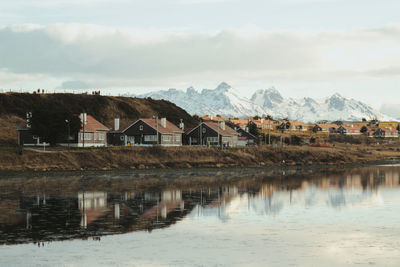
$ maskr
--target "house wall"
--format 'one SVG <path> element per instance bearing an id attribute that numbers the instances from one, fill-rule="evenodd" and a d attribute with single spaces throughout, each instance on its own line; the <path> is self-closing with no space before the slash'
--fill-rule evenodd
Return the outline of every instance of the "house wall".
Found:
<path id="1" fill-rule="evenodd" d="M 125 134 L 119 132 L 113 133 L 107 133 L 107 143 L 108 145 L 117 146 L 125 146 L 126 144 L 126 138 Z"/>
<path id="2" fill-rule="evenodd" d="M 83 138 L 83 132 L 82 130 L 78 133 L 77 142 L 71 142 L 71 143 L 76 145 L 77 146 L 83 146 L 83 141 L 85 146 L 106 146 L 107 144 L 107 131 L 90 131 L 92 132 L 85 131 L 85 136 L 84 141 Z"/>
<path id="3" fill-rule="evenodd" d="M 128 142 L 129 142 L 133 145 L 157 145 L 157 131 L 146 123 L 140 120 L 134 124 L 124 131 Z M 168 146 L 182 146 L 182 134 L 180 133 L 167 134 L 163 134 L 159 131 L 162 131 L 163 127 L 159 126 L 158 140 L 158 144 Z"/>
<path id="4" fill-rule="evenodd" d="M 172 146 L 181 146 L 182 144 L 182 134 L 180 133 L 175 133 L 173 134 L 162 134 L 161 137 L 161 145 Z"/>
<path id="5" fill-rule="evenodd" d="M 190 145 L 206 145 L 217 146 L 218 144 L 218 135 L 219 137 L 219 144 L 223 144 L 225 143 L 229 146 L 237 146 L 238 142 L 238 140 L 237 136 L 224 136 L 220 134 L 220 135 L 213 129 L 209 127 L 205 124 L 202 124 L 201 127 L 198 127 L 191 132 L 187 135 L 188 143 Z M 200 133 L 201 130 L 201 135 Z M 200 139 L 201 136 L 201 141 Z"/>
<path id="6" fill-rule="evenodd" d="M 141 145 L 139 144 L 146 145 L 156 145 L 157 143 L 157 139 L 153 139 L 151 138 L 156 138 L 157 134 L 157 131 L 151 127 L 146 123 L 140 120 L 134 124 L 124 131 L 124 133 L 127 137 L 127 141 L 131 143 L 133 145 Z M 161 134 L 159 134 L 159 145 L 161 142 Z"/>

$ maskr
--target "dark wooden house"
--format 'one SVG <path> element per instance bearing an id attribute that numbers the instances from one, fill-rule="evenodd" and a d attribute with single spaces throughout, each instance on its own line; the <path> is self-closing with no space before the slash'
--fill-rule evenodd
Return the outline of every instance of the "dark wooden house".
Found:
<path id="1" fill-rule="evenodd" d="M 164 118 L 159 119 L 151 118 L 142 118 L 137 120 L 137 121 L 126 127 L 119 128 L 114 125 L 114 127 L 109 133 L 107 138 L 110 145 L 117 145 L 115 146 L 125 145 L 129 146 L 134 145 L 151 145 L 174 146 L 182 146 L 182 137 L 183 131 L 175 125 Z"/>
<path id="2" fill-rule="evenodd" d="M 209 121 L 207 122 L 202 122 L 196 127 L 186 132 L 186 138 L 188 145 L 201 145 L 231 147 L 236 147 L 238 144 L 238 138 L 239 134 L 235 130 L 228 126 L 226 126 L 224 122 L 213 122 Z"/>
<path id="3" fill-rule="evenodd" d="M 257 145 L 257 137 L 253 135 L 247 131 L 239 127 L 238 127 L 235 129 L 238 134 L 238 146 L 252 146 Z"/>

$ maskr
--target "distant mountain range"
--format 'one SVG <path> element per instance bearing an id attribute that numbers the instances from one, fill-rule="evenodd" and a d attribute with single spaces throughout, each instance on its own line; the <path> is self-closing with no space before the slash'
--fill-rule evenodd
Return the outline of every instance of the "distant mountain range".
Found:
<path id="1" fill-rule="evenodd" d="M 346 98 L 337 93 L 321 100 L 317 100 L 307 97 L 301 99 L 285 98 L 274 88 L 257 90 L 250 99 L 242 96 L 238 93 L 229 85 L 223 82 L 215 89 L 204 89 L 198 93 L 192 86 L 185 91 L 173 89 L 159 91 L 138 95 L 138 97 L 150 97 L 154 99 L 162 99 L 170 101 L 181 107 L 191 114 L 203 115 L 207 114 L 212 115 L 220 115 L 226 117 L 238 117 L 242 118 L 257 115 L 270 115 L 276 118 L 283 118 L 287 117 L 293 120 L 299 120 L 307 122 L 312 122 L 322 120 L 350 120 L 355 121 L 364 118 L 368 119 L 377 118 L 381 120 L 388 120 L 392 118 L 376 110 L 364 103 L 353 99 Z"/>

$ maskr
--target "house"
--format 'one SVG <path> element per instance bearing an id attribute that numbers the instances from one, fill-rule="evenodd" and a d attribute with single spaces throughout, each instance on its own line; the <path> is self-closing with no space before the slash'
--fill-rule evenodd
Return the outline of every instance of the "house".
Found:
<path id="1" fill-rule="evenodd" d="M 334 132 L 338 129 L 338 125 L 333 123 L 323 123 L 319 124 L 316 124 L 320 127 L 321 131 L 321 132 L 328 133 Z"/>
<path id="2" fill-rule="evenodd" d="M 236 147 L 238 144 L 238 138 L 239 134 L 233 129 L 225 125 L 225 122 L 213 122 L 209 121 L 207 122 L 202 122 L 196 127 L 186 132 L 186 136 L 188 140 L 188 145 L 204 145 L 215 146 Z"/>
<path id="3" fill-rule="evenodd" d="M 245 129 L 250 121 L 252 120 L 248 119 L 230 119 L 229 121 L 236 126 L 240 128 Z"/>
<path id="4" fill-rule="evenodd" d="M 49 143 L 43 142 L 42 143 L 41 137 L 31 134 L 30 129 L 31 131 L 31 122 L 32 114 L 33 113 L 29 112 L 26 115 L 26 121 L 25 125 L 21 125 L 16 129 L 18 132 L 18 145 L 23 146 L 49 146 Z"/>
<path id="5" fill-rule="evenodd" d="M 238 146 L 250 146 L 257 145 L 257 137 L 256 137 L 247 131 L 249 129 L 244 130 L 241 128 L 238 127 L 235 129 L 238 134 Z"/>
<path id="6" fill-rule="evenodd" d="M 30 129 L 30 127 L 22 126 L 22 125 L 16 129 L 18 132 L 18 145 L 27 146 L 49 146 L 49 143 L 45 142 L 44 143 L 41 139 L 41 137 L 31 134 Z"/>
<path id="7" fill-rule="evenodd" d="M 84 113 L 79 116 L 82 122 L 82 127 L 78 134 L 77 138 L 72 142 L 72 146 L 84 147 L 103 146 L 107 146 L 107 141 L 106 137 L 109 130 L 107 127 L 98 121 L 90 115 Z"/>
<path id="8" fill-rule="evenodd" d="M 221 122 L 226 120 L 218 115 L 219 116 L 217 116 L 205 115 L 200 118 L 204 121 L 208 121 Z"/>
<path id="9" fill-rule="evenodd" d="M 295 131 L 303 132 L 308 130 L 307 124 L 303 122 L 299 121 L 292 121 L 290 122 L 291 126 L 291 128 L 294 132 Z"/>
<path id="10" fill-rule="evenodd" d="M 396 128 L 388 127 L 382 128 L 384 127 L 379 127 L 374 133 L 375 137 L 378 138 L 398 138 L 399 136 L 398 130 Z"/>
<path id="11" fill-rule="evenodd" d="M 74 136 L 70 136 L 64 141 L 57 145 L 66 146 L 82 147 L 103 146 L 107 145 L 106 135 L 109 129 L 91 116 L 85 113 L 79 115 L 82 123 L 82 127 L 78 134 Z M 30 118 L 27 118 L 27 122 L 26 126 L 18 128 L 18 144 L 26 146 L 48 145 L 50 144 L 41 141 L 41 137 L 35 136 L 30 133 Z"/>
<path id="12" fill-rule="evenodd" d="M 360 135 L 362 134 L 362 130 L 364 126 L 354 125 L 347 126 L 343 125 L 339 127 L 337 131 L 339 134 L 348 135 Z"/>
<path id="13" fill-rule="evenodd" d="M 399 123 L 395 121 L 385 121 L 383 122 L 379 122 L 379 127 L 384 128 L 393 128 L 397 129 L 399 125 Z"/>
<path id="14" fill-rule="evenodd" d="M 274 125 L 274 122 L 271 120 L 259 119 L 261 120 L 254 120 L 252 121 L 256 124 L 259 129 L 261 129 L 265 130 L 265 129 L 269 130 L 273 130 L 274 128 L 273 129 Z"/>
<path id="15" fill-rule="evenodd" d="M 144 145 L 181 146 L 182 144 L 182 137 L 183 131 L 165 118 L 157 119 L 159 118 L 141 118 L 128 126 L 123 128 L 119 127 L 119 119 L 115 120 L 114 127 L 108 136 L 109 144 L 114 145 L 125 145 L 129 146 L 134 145 Z"/>

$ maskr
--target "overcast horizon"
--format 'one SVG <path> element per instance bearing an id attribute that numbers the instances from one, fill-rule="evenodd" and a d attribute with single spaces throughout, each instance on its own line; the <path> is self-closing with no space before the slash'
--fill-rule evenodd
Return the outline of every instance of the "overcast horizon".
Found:
<path id="1" fill-rule="evenodd" d="M 346 97 L 360 100 L 391 115 L 400 116 L 399 101 L 400 53 L 400 2 L 393 0 L 268 0 L 250 0 L 245 2 L 237 0 L 149 0 L 145 1 L 109 0 L 21 0 L 0 3 L 0 89 L 33 90 L 40 87 L 49 90 L 78 87 L 120 91 L 124 90 L 137 94 L 171 88 L 182 90 L 192 86 L 198 90 L 217 87 L 224 80 L 247 98 L 256 90 L 274 87 L 286 97 L 299 98 L 304 97 L 323 98 L 337 92 Z"/>

